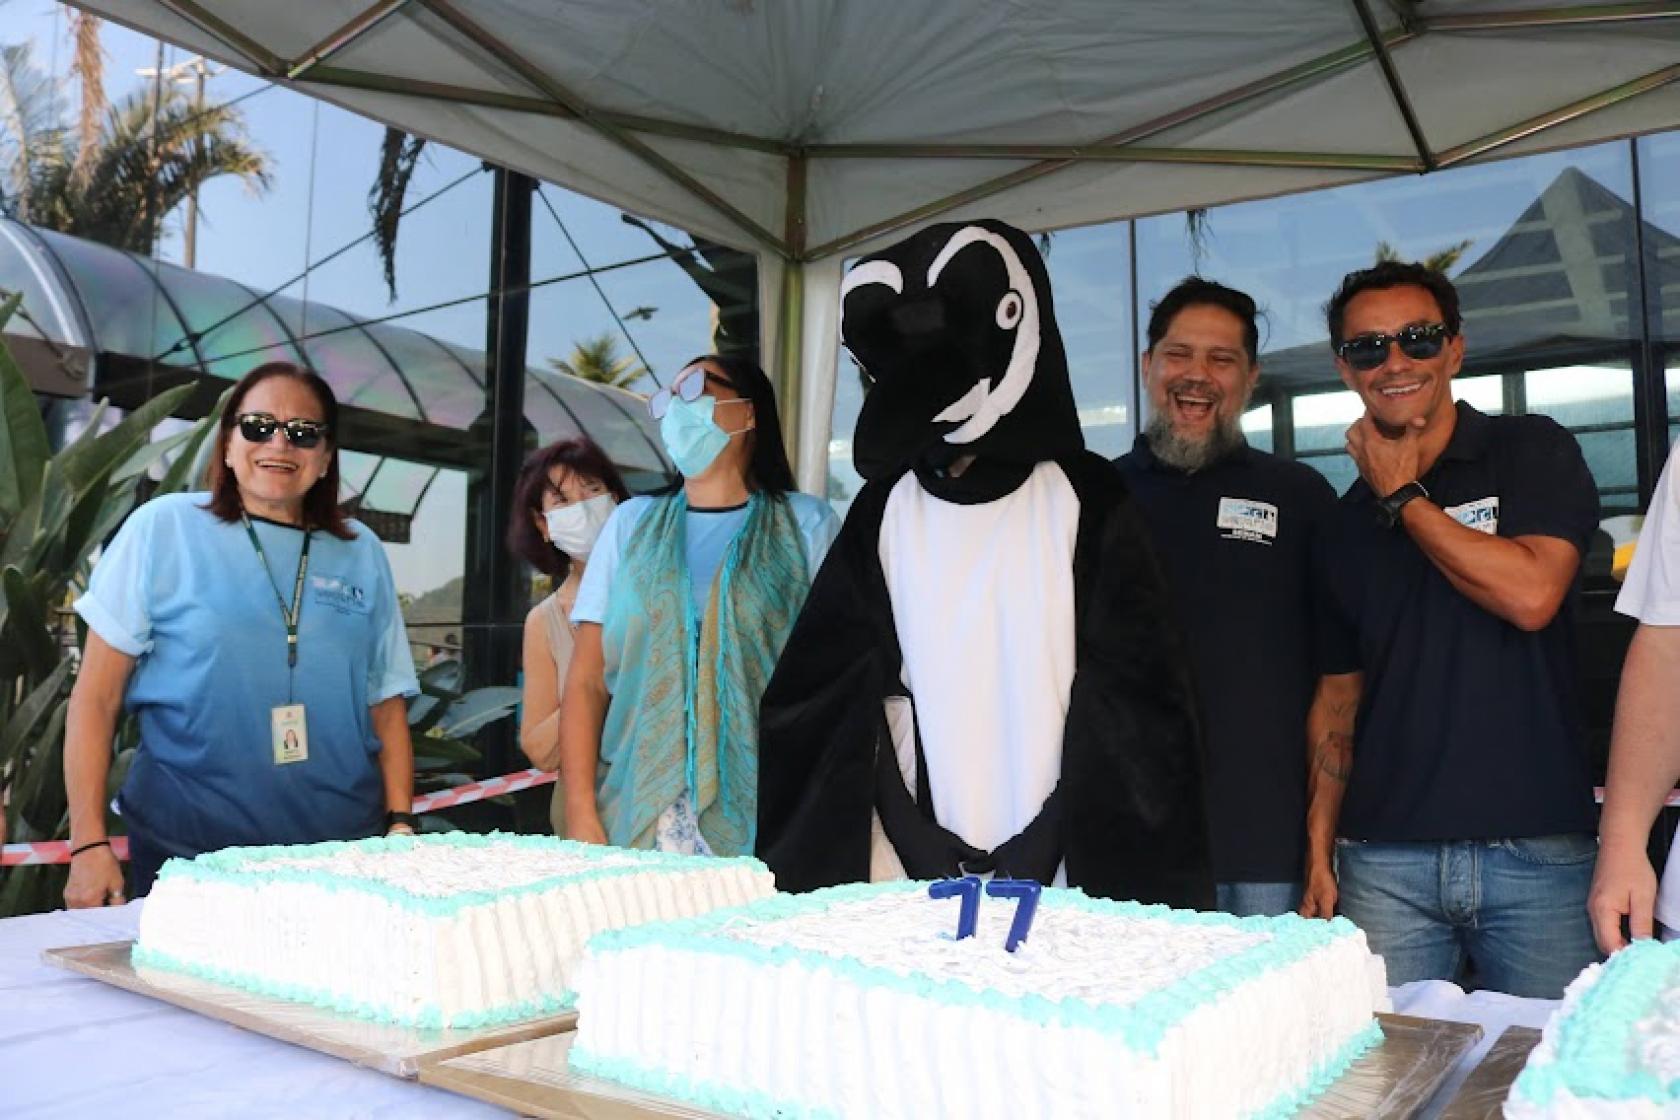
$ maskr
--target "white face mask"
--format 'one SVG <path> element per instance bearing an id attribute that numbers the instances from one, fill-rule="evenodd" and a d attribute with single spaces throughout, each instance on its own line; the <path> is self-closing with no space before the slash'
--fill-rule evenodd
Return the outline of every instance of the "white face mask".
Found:
<path id="1" fill-rule="evenodd" d="M 618 503 L 612 494 L 602 494 L 566 506 L 546 511 L 544 515 L 550 539 L 555 547 L 575 559 L 582 559 L 590 554 L 600 533 Z"/>

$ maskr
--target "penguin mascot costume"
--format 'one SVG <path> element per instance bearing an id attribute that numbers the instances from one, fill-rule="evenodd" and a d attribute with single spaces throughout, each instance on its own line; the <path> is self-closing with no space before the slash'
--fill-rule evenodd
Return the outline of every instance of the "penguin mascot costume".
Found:
<path id="1" fill-rule="evenodd" d="M 870 384 L 854 436 L 854 461 L 865 482 L 813 586 L 762 701 L 757 849 L 785 891 L 896 877 L 931 879 L 985 871 L 1082 887 L 1087 893 L 1207 909 L 1213 902 L 1198 734 L 1187 670 L 1160 572 L 1117 468 L 1084 448 L 1044 265 L 1030 237 L 1000 222 L 933 225 L 855 265 L 842 286 L 842 340 Z"/>

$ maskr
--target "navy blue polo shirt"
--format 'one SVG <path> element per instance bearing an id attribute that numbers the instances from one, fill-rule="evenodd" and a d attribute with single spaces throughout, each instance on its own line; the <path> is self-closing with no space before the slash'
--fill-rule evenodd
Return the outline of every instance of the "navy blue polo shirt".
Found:
<path id="1" fill-rule="evenodd" d="M 1313 469 L 1245 446 L 1204 469 L 1190 474 L 1159 461 L 1141 435 L 1130 453 L 1117 460 L 1151 533 L 1184 629 L 1196 685 L 1205 746 L 1214 872 L 1221 882 L 1290 882 L 1300 880 L 1305 856 L 1306 717 L 1319 674 L 1354 670 L 1339 627 L 1326 628 L 1322 578 L 1318 570 L 1324 524 L 1336 515 L 1336 497 L 1329 484 Z"/>
<path id="2" fill-rule="evenodd" d="M 1361 479 L 1343 496 L 1330 538 L 1332 596 L 1365 674 L 1350 780 L 1339 821 L 1342 837 L 1384 841 L 1470 840 L 1593 831 L 1596 826 L 1590 775 L 1577 701 L 1574 641 L 1575 590 L 1545 629 L 1528 633 L 1488 612 L 1456 590 L 1401 527 L 1383 528 L 1376 518 L 1374 495 Z M 1461 401 L 1454 433 L 1437 463 L 1420 479 L 1436 504 L 1470 527 L 1508 537 L 1539 535 L 1567 540 L 1584 555 L 1599 518 L 1597 490 L 1575 438 L 1543 415 L 1488 417 Z"/>

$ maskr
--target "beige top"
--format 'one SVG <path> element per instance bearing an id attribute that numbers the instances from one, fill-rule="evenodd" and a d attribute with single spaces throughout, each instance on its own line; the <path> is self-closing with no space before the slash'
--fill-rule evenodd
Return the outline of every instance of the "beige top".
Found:
<path id="1" fill-rule="evenodd" d="M 563 695 L 565 679 L 574 648 L 574 635 L 567 609 L 560 604 L 558 590 L 543 600 L 537 608 L 543 621 L 543 629 L 557 670 L 557 687 Z M 564 799 L 561 784 L 558 778 L 554 784 L 550 810 L 550 819 L 555 835 L 564 837 Z"/>

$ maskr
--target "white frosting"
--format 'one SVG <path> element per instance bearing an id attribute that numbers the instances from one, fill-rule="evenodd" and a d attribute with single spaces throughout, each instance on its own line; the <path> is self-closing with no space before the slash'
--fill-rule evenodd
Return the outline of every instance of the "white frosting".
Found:
<path id="1" fill-rule="evenodd" d="M 1643 1097 L 1614 1100 L 1601 1097 L 1578 1096 L 1565 1086 L 1558 1088 L 1548 1105 L 1521 1095 L 1514 1087 L 1502 1110 L 1507 1120 L 1673 1120 L 1680 1115 L 1680 1105 L 1660 1103 Z M 1630 1066 L 1648 1070 L 1669 1083 L 1680 1080 L 1680 971 L 1669 975 L 1669 986 L 1660 993 L 1650 1010 L 1635 1025 L 1629 1036 Z M 1543 1029 L 1541 1041 L 1529 1055 L 1526 1068 L 1548 1067 L 1559 1060 L 1559 1039 L 1565 1022 L 1586 1012 L 1580 1006 L 1603 975 L 1605 964 L 1592 964 L 1567 986 L 1562 1004 Z"/>
<path id="2" fill-rule="evenodd" d="M 761 865 L 737 861 L 663 859 L 651 864 L 616 849 L 533 844 L 525 840 L 468 847 L 422 841 L 405 850 L 342 849 L 323 857 L 318 846 L 299 848 L 300 855 L 254 860 L 243 867 L 250 874 L 201 879 L 186 874 L 160 877 L 141 916 L 140 946 L 196 972 L 230 975 L 254 990 L 339 1003 L 383 1019 L 409 1024 L 437 1015 L 456 1023 L 560 998 L 568 994 L 584 943 L 593 933 L 650 920 L 696 916 L 721 906 L 738 905 L 773 893 L 772 877 Z M 257 873 L 281 870 L 319 874 L 305 881 L 264 881 Z M 641 863 L 634 872 L 598 876 L 595 871 Z M 391 890 L 425 901 L 407 906 Z"/>
<path id="3" fill-rule="evenodd" d="M 1176 1021 L 1153 1048 L 1086 1024 L 1061 1006 L 1044 1022 L 1027 1007 L 1027 995 L 1119 1008 L 1272 936 L 1264 927 L 1195 925 L 1158 917 L 1124 917 L 1042 906 L 1028 942 L 1012 955 L 1001 949 L 1013 905 L 985 902 L 976 938 L 952 941 L 957 903 L 898 892 L 770 922 L 742 919 L 695 939 L 592 948 L 579 973 L 579 1048 L 602 1062 L 622 1061 L 710 1086 L 763 1094 L 785 1107 L 859 1117 L 1213 1117 L 1253 1115 L 1306 1085 L 1313 1070 L 1334 1057 L 1371 1024 L 1381 967 L 1357 930 L 1213 997 Z M 821 958 L 965 985 L 1003 998 L 980 1006 L 951 1002 Z M 715 945 L 716 940 L 790 946 L 822 955 L 765 964 Z"/>

